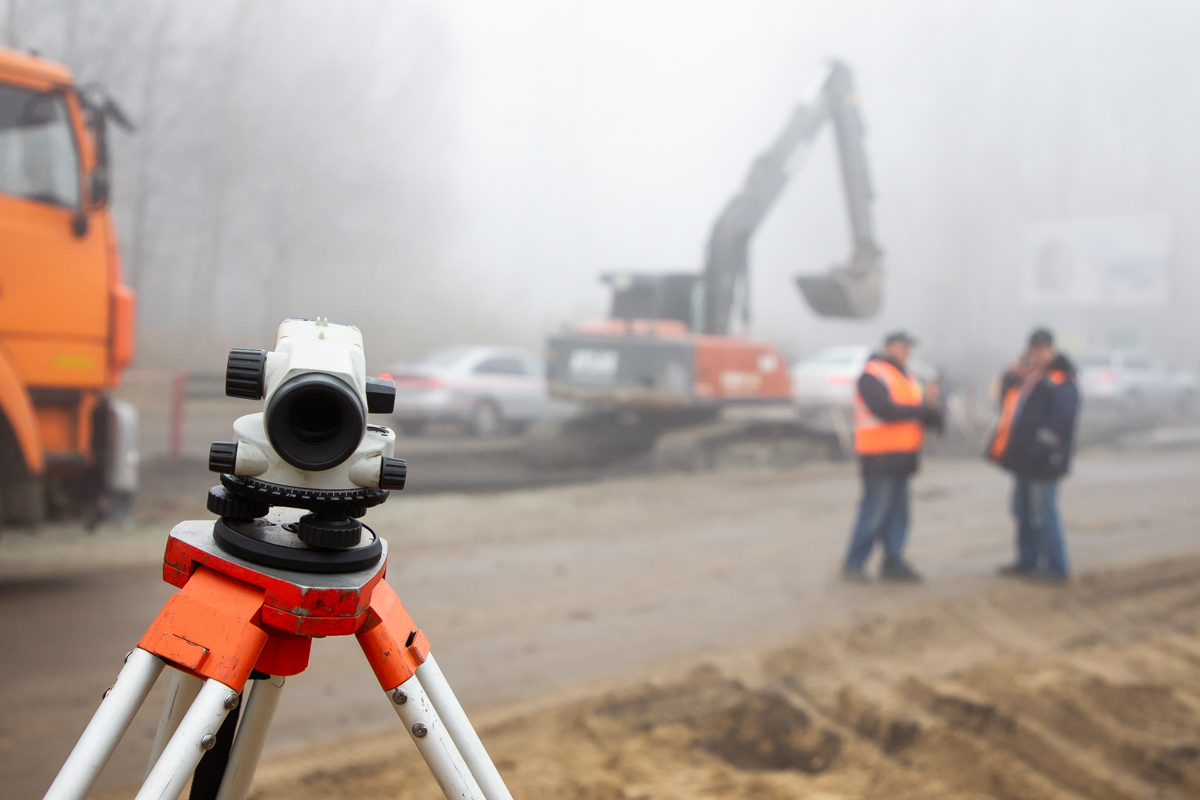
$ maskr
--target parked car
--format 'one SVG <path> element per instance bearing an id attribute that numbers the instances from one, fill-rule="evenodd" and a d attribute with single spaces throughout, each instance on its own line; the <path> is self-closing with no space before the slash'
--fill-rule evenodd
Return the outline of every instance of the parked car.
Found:
<path id="1" fill-rule="evenodd" d="M 803 408 L 811 409 L 824 407 L 849 408 L 853 406 L 857 382 L 874 350 L 867 346 L 853 345 L 826 348 L 792 366 L 791 373 L 794 401 Z M 938 370 L 913 356 L 909 362 L 910 370 L 925 383 L 937 383 L 940 378 Z"/>
<path id="2" fill-rule="evenodd" d="M 1086 405 L 1101 406 L 1129 417 L 1158 416 L 1191 411 L 1195 403 L 1199 386 L 1196 376 L 1187 372 L 1164 367 L 1144 351 L 1132 349 L 1089 350 L 1080 354 L 1075 359 L 1079 374 L 1080 389 Z"/>
<path id="3" fill-rule="evenodd" d="M 517 432 L 535 420 L 564 418 L 574 413 L 574 405 L 550 398 L 546 390 L 546 367 L 542 356 L 532 351 L 518 348 L 489 346 L 465 346 L 439 350 L 411 364 L 396 364 L 383 375 L 395 381 L 397 389 L 394 419 L 401 432 L 411 436 L 423 434 L 431 423 L 452 423 L 479 437 L 492 437 L 507 432 Z"/>

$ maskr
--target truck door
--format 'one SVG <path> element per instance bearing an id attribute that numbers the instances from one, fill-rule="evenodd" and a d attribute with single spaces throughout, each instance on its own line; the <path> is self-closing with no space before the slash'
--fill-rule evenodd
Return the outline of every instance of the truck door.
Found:
<path id="1" fill-rule="evenodd" d="M 27 383 L 38 386 L 83 388 L 103 383 L 108 332 L 107 229 L 99 212 L 92 212 L 92 221 L 82 216 L 81 159 L 71 103 L 63 91 L 34 89 L 10 83 L 0 83 L 0 338 Z"/>

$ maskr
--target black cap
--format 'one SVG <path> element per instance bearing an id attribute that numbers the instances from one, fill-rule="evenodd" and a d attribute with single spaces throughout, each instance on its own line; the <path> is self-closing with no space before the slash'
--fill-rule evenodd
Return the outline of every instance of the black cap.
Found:
<path id="1" fill-rule="evenodd" d="M 901 330 L 890 333 L 886 336 L 884 342 L 885 346 L 895 343 L 904 343 L 912 346 L 917 344 L 918 340 L 906 331 Z"/>
<path id="2" fill-rule="evenodd" d="M 1053 346 L 1053 334 L 1048 328 L 1038 328 L 1031 332 L 1028 343 L 1029 348 L 1038 347 L 1046 347 Z"/>

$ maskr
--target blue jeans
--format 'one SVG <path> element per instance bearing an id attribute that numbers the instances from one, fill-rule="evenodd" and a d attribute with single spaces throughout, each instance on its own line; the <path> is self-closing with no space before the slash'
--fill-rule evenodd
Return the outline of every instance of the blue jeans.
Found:
<path id="1" fill-rule="evenodd" d="M 1017 566 L 1057 576 L 1066 576 L 1069 572 L 1063 532 L 1057 498 L 1058 480 L 1033 480 L 1017 476 L 1014 485 L 1012 509 L 1017 522 L 1016 546 L 1017 550 Z"/>
<path id="2" fill-rule="evenodd" d="M 902 558 L 909 525 L 909 476 L 863 477 L 863 494 L 859 507 L 858 515 L 845 559 L 845 569 L 850 570 L 862 570 L 877 540 L 881 543 L 886 560 L 896 561 Z"/>

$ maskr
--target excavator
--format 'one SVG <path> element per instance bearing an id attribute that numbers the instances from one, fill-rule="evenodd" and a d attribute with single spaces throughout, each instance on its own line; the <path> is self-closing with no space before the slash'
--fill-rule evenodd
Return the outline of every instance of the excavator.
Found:
<path id="1" fill-rule="evenodd" d="M 831 60 L 822 68 L 774 141 L 754 162 L 743 185 L 717 217 L 709 238 L 705 267 L 702 273 L 610 273 L 601 277 L 613 290 L 610 318 L 580 323 L 567 332 L 550 337 L 547 344 L 548 392 L 557 398 L 583 402 L 588 411 L 559 433 L 577 460 L 594 462 L 648 447 L 662 431 L 710 422 L 730 405 L 778 404 L 790 401 L 792 389 L 785 360 L 771 344 L 737 335 L 749 324 L 748 266 L 751 239 L 796 172 L 827 121 L 834 133 L 854 248 L 847 263 L 833 266 L 825 275 L 799 275 L 795 282 L 808 304 L 820 316 L 838 318 L 871 318 L 881 304 L 881 251 L 876 242 L 871 214 L 872 194 L 852 73 L 844 63 Z"/>

